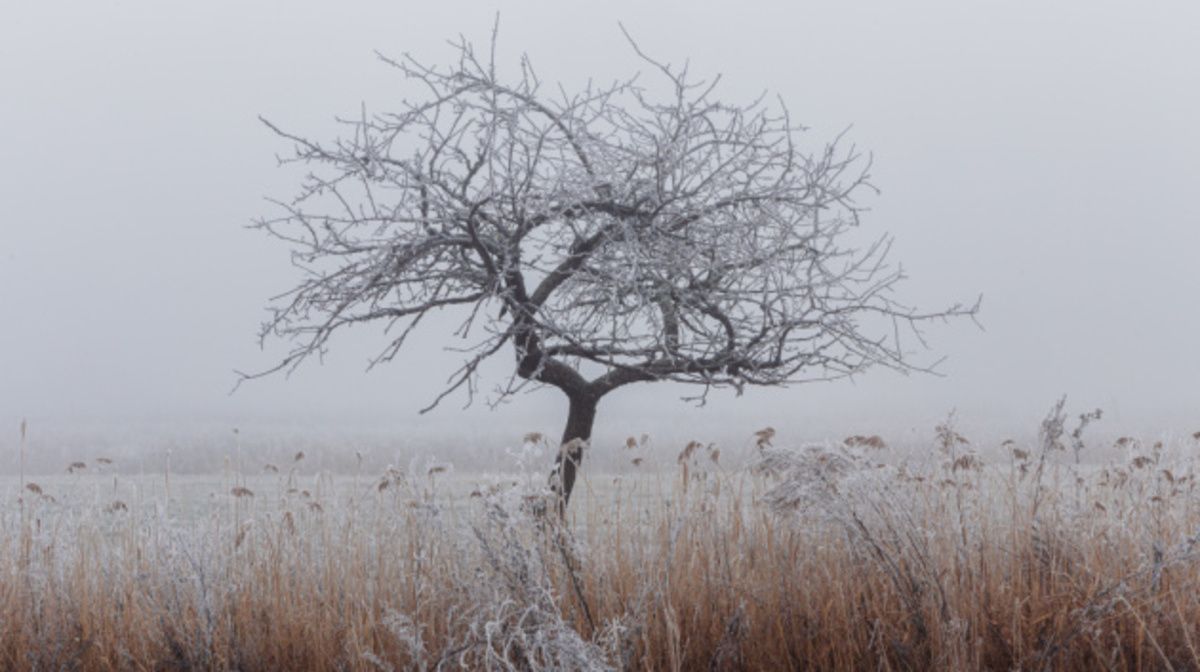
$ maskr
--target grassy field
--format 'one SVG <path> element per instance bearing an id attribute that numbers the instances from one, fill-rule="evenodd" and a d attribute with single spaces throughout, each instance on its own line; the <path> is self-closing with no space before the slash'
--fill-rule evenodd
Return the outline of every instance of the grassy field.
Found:
<path id="1" fill-rule="evenodd" d="M 682 445 L 672 469 L 589 476 L 565 522 L 544 515 L 545 477 L 528 466 L 513 476 L 474 476 L 431 465 L 356 475 L 302 474 L 299 460 L 247 477 L 239 459 L 214 476 L 121 475 L 112 464 L 87 462 L 51 479 L 19 476 L 0 482 L 7 503 L 0 515 L 0 669 L 264 670 L 293 669 L 395 670 L 474 669 L 1131 670 L 1200 669 L 1200 501 L 1196 489 L 1198 438 L 1159 443 L 1124 436 L 1102 463 L 1058 407 L 1043 423 L 1036 442 L 977 446 L 945 424 L 920 461 L 900 454 L 875 436 L 793 448 L 763 432 L 748 464 L 734 467 L 714 446 Z M 630 463 L 643 446 L 631 438 Z M 526 447 L 548 447 L 537 436 Z"/>

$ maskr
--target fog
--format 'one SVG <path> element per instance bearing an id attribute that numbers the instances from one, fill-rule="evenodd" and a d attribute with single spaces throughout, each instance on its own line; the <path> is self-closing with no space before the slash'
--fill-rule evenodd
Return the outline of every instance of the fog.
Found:
<path id="1" fill-rule="evenodd" d="M 745 101 L 766 90 L 779 94 L 815 142 L 840 133 L 874 155 L 873 181 L 880 189 L 863 221 L 865 234 L 894 234 L 893 256 L 911 276 L 900 288 L 901 299 L 930 309 L 983 296 L 980 328 L 967 321 L 930 325 L 927 363 L 946 357 L 936 377 L 875 370 L 852 381 L 713 394 L 703 409 L 679 400 L 688 390 L 662 384 L 624 388 L 602 402 L 597 431 L 745 435 L 770 423 L 801 439 L 845 432 L 925 432 L 952 408 L 969 427 L 1032 429 L 1053 400 L 1067 393 L 1072 411 L 1103 407 L 1109 426 L 1141 431 L 1200 430 L 1198 271 L 1200 119 L 1200 6 L 1193 2 L 738 2 L 483 2 L 187 3 L 129 1 L 13 3 L 0 26 L 0 194 L 0 440 L 11 446 L 20 417 L 40 428 L 102 432 L 218 426 L 311 427 L 331 435 L 363 429 L 511 440 L 525 430 L 559 431 L 566 405 L 553 389 L 520 396 L 496 410 L 455 395 L 427 416 L 419 414 L 460 360 L 444 350 L 447 332 L 431 323 L 391 365 L 364 372 L 379 335 L 362 328 L 334 343 L 330 356 L 299 371 L 249 383 L 231 395 L 236 370 L 268 369 L 282 352 L 276 343 L 261 351 L 255 337 L 268 301 L 298 279 L 284 247 L 246 225 L 273 210 L 264 198 L 293 196 L 297 174 L 277 168 L 275 156 L 290 151 L 256 117 L 319 139 L 334 135 L 334 115 L 386 109 L 413 89 L 373 55 L 411 53 L 434 64 L 453 55 L 445 41 L 460 34 L 485 43 L 500 8 L 499 61 L 511 68 L 527 52 L 544 80 L 572 85 L 621 77 L 646 68 L 623 40 L 619 20 L 654 57 L 723 76 L 722 97 Z M 512 359 L 503 355 L 484 371 L 483 391 L 505 380 Z"/>

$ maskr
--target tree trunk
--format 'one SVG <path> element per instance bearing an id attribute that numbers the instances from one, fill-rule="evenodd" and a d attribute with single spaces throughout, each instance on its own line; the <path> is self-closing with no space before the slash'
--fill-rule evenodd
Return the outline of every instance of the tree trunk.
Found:
<path id="1" fill-rule="evenodd" d="M 560 495 L 558 503 L 560 514 L 564 514 L 572 492 L 579 467 L 583 457 L 584 443 L 590 440 L 599 399 L 589 394 L 569 395 L 570 404 L 567 423 L 564 431 L 560 450 L 557 456 L 554 470 L 551 477 L 551 488 Z"/>

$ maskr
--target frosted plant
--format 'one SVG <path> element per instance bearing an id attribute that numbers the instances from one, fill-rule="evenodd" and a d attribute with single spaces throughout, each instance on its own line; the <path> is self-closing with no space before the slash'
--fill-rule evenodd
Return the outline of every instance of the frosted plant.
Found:
<path id="1" fill-rule="evenodd" d="M 542 466 L 546 463 L 545 459 L 548 449 L 546 437 L 539 433 L 526 434 L 519 448 L 507 448 L 506 451 L 517 470 L 523 476 L 523 486 L 530 491 L 536 489 L 535 482 L 546 482 L 546 476 L 541 470 Z"/>
<path id="2" fill-rule="evenodd" d="M 383 624 L 388 632 L 402 645 L 404 652 L 412 662 L 410 669 L 425 672 L 428 668 L 429 655 L 424 639 L 421 626 L 406 614 L 390 609 L 383 618 Z M 394 669 L 391 665 L 372 652 L 363 652 L 362 657 L 377 667 L 384 670 L 390 670 Z"/>
<path id="3" fill-rule="evenodd" d="M 661 87 L 634 77 L 572 91 L 544 85 L 527 58 L 510 78 L 500 73 L 493 42 L 487 54 L 461 40 L 448 67 L 431 66 L 409 57 L 385 59 L 420 95 L 391 110 L 342 119 L 344 135 L 331 141 L 312 140 L 265 123 L 295 148 L 285 163 L 304 165 L 305 175 L 295 197 L 277 202 L 280 214 L 259 220 L 257 227 L 288 244 L 303 278 L 277 299 L 260 336 L 284 339 L 292 347 L 276 366 L 242 379 L 292 370 L 307 358 L 323 356 L 336 333 L 365 322 L 378 325 L 385 339 L 371 365 L 392 361 L 423 318 L 444 311 L 460 317 L 455 340 L 465 339 L 464 359 L 428 408 L 460 389 L 473 398 L 483 362 L 504 352 L 513 359 L 512 375 L 492 397 L 496 404 L 528 385 L 547 385 L 563 391 L 570 405 L 560 446 L 578 438 L 574 448 L 556 453 L 555 485 L 565 506 L 602 397 L 631 383 L 671 381 L 693 385 L 701 402 L 710 390 L 847 378 L 876 365 L 906 371 L 930 369 L 914 359 L 901 334 L 923 344 L 921 326 L 930 321 L 975 314 L 977 306 L 959 305 L 925 312 L 899 302 L 892 292 L 904 276 L 889 260 L 890 237 L 850 240 L 862 212 L 858 198 L 871 191 L 868 157 L 839 141 L 808 144 L 782 101 L 728 102 L 717 97 L 717 81 L 653 60 L 631 43 Z"/>
<path id="4" fill-rule="evenodd" d="M 818 444 L 814 444 L 797 449 L 777 448 L 764 448 L 754 467 L 757 472 L 778 478 L 777 483 L 763 495 L 763 502 L 777 512 L 785 512 L 798 509 L 809 511 L 814 509 L 827 510 L 837 506 L 846 496 L 846 478 L 865 469 L 860 456 L 850 451 Z"/>
<path id="5" fill-rule="evenodd" d="M 837 447 L 811 445 L 800 449 L 766 448 L 754 468 L 779 479 L 764 495 L 762 500 L 772 510 L 799 525 L 839 526 L 852 543 L 851 548 L 864 562 L 873 563 L 892 583 L 920 637 L 925 638 L 930 629 L 927 622 L 928 600 L 933 597 L 936 610 L 944 624 L 953 624 L 942 579 L 929 552 L 928 543 L 937 531 L 921 528 L 918 500 L 897 486 L 901 482 L 900 471 L 871 463 L 862 452 L 864 446 L 854 442 Z"/>
<path id="6" fill-rule="evenodd" d="M 531 512 L 525 501 L 526 494 L 519 490 L 510 490 L 483 498 L 481 517 L 470 526 L 474 544 L 461 547 L 465 557 L 474 559 L 472 576 L 464 578 L 466 604 L 470 605 L 465 624 L 466 638 L 442 656 L 443 664 L 449 658 L 471 669 L 508 670 L 613 670 L 601 648 L 585 639 L 564 619 L 552 573 L 566 555 L 554 552 L 560 540 L 551 518 Z"/>

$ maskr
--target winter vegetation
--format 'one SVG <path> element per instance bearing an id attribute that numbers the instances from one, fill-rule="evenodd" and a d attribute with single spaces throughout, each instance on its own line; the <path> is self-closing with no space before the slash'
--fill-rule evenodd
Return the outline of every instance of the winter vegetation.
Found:
<path id="1" fill-rule="evenodd" d="M 0 264 L 0 514 L 0 672 L 80 671 L 853 671 L 1200 671 L 1200 433 L 1194 303 L 1200 206 L 1183 181 L 1196 174 L 1198 97 L 1197 3 L 1027 4 L 766 3 L 505 3 L 513 32 L 433 41 L 478 22 L 478 2 L 365 3 L 279 7 L 138 0 L 119 3 L 15 3 L 1 24 L 6 216 Z M 1076 407 L 1040 396 L 1059 388 L 1093 401 Z"/>
<path id="2" fill-rule="evenodd" d="M 1044 419 L 1035 440 L 975 445 L 948 420 L 929 433 L 929 444 L 899 451 L 882 437 L 854 435 L 837 442 L 796 446 L 766 427 L 739 448 L 692 442 L 681 446 L 670 469 L 648 470 L 646 439 L 632 436 L 618 451 L 632 469 L 621 476 L 586 475 L 565 520 L 548 509 L 547 439 L 534 433 L 510 456 L 520 472 L 504 477 L 455 473 L 445 464 L 415 464 L 374 474 L 302 473 L 309 454 L 259 468 L 255 455 L 231 454 L 224 475 L 203 482 L 169 473 L 122 475 L 112 459 L 80 455 L 55 478 L 23 473 L 7 489 L 0 524 L 0 662 L 3 669 L 343 670 L 878 669 L 1180 670 L 1200 668 L 1200 536 L 1196 486 L 1200 433 L 1165 441 L 1090 441 L 1088 426 L 1099 414 L 1069 415 L 1060 401 Z"/>
<path id="3" fill-rule="evenodd" d="M 907 305 L 894 294 L 905 273 L 889 258 L 890 236 L 855 239 L 863 194 L 872 191 L 869 156 L 837 139 L 813 146 L 782 100 L 733 103 L 720 98 L 719 78 L 702 79 L 683 67 L 658 62 L 628 40 L 651 73 L 571 90 L 543 82 L 527 57 L 511 75 L 497 62 L 495 31 L 488 51 L 459 38 L 447 66 L 383 57 L 414 94 L 394 109 L 341 119 L 342 137 L 319 141 L 263 121 L 293 149 L 280 163 L 304 168 L 298 192 L 255 226 L 288 246 L 302 280 L 275 299 L 259 338 L 289 345 L 279 362 L 242 380 L 293 370 L 307 360 L 322 357 L 344 331 L 369 325 L 384 337 L 371 366 L 393 361 L 418 326 L 443 313 L 459 321 L 450 330 L 463 361 L 425 411 L 459 390 L 471 401 L 478 391 L 480 366 L 498 355 L 515 360 L 509 379 L 488 397 L 497 404 L 531 385 L 560 390 L 570 403 L 553 481 L 563 509 L 571 498 L 583 445 L 590 439 L 600 399 L 630 384 L 667 381 L 689 385 L 700 402 L 713 390 L 844 379 L 878 366 L 904 372 L 931 370 L 914 357 L 908 341 L 924 344 L 922 329 L 928 322 L 975 316 L 979 304 L 955 304 L 930 310 Z"/>

